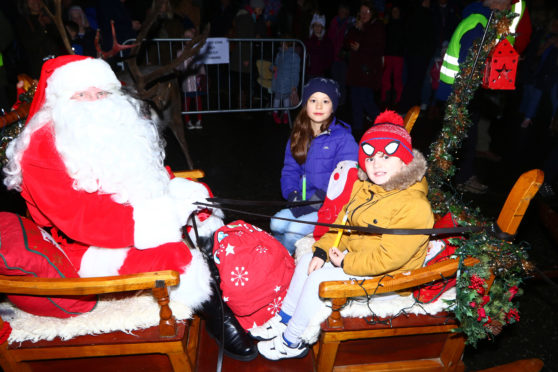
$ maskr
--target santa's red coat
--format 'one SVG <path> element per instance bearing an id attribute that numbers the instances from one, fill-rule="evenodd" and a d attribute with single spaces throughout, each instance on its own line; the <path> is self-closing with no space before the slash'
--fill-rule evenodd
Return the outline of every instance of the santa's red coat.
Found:
<path id="1" fill-rule="evenodd" d="M 75 190 L 72 186 L 74 181 L 68 174 L 64 164 L 55 146 L 52 125 L 46 124 L 32 134 L 28 148 L 24 152 L 21 162 L 22 174 L 21 194 L 26 202 L 30 215 L 37 224 L 50 230 L 53 236 L 61 246 L 75 267 L 79 272 L 83 256 L 90 246 L 106 248 L 121 248 L 130 247 L 119 270 L 120 274 L 170 269 L 182 272 L 192 259 L 192 254 L 183 242 L 171 242 L 153 248 L 140 250 L 133 248 L 134 240 L 134 230 L 133 207 L 127 204 L 120 204 L 113 201 L 110 195 L 96 192 L 91 193 Z"/>

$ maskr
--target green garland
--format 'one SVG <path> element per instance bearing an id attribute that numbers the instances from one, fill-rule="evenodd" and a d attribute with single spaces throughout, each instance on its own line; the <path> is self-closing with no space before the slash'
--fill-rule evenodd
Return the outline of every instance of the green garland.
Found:
<path id="1" fill-rule="evenodd" d="M 530 269 L 524 247 L 494 238 L 485 232 L 471 234 L 465 239 L 452 239 L 451 243 L 457 246 L 456 255 L 462 259 L 469 256 L 478 258 L 480 263 L 470 268 L 461 265 L 456 285 L 457 293 L 455 300 L 449 301 L 450 307 L 460 322 L 460 330 L 467 335 L 467 343 L 475 346 L 478 341 L 486 338 L 491 339 L 500 332 L 504 325 L 513 323 L 519 320 L 518 305 L 511 300 L 522 293 L 520 286 L 524 277 Z M 450 212 L 458 221 L 459 225 L 486 225 L 490 222 L 482 217 L 479 210 L 471 207 L 463 202 L 460 195 L 451 187 L 450 180 L 455 173 L 454 155 L 460 147 L 471 124 L 467 107 L 481 83 L 487 57 L 500 38 L 506 36 L 513 13 L 507 12 L 496 12 L 487 27 L 484 43 L 480 46 L 480 40 L 474 43 L 454 82 L 453 91 L 448 100 L 442 129 L 438 139 L 430 146 L 428 178 L 430 187 L 429 196 L 434 212 L 439 216 Z M 491 271 L 496 275 L 488 293 L 487 289 Z"/>

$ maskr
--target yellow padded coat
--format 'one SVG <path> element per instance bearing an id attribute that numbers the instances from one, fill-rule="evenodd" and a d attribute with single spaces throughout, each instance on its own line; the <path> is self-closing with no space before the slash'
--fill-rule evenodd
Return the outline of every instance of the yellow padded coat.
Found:
<path id="1" fill-rule="evenodd" d="M 342 224 L 343 215 L 348 214 L 347 224 L 355 226 L 374 226 L 399 229 L 421 229 L 433 227 L 434 219 L 430 204 L 427 198 L 428 187 L 425 177 L 426 163 L 421 154 L 415 151 L 415 158 L 403 173 L 383 187 L 374 184 L 369 181 L 358 181 L 354 184 L 349 203 L 343 207 L 334 224 Z M 343 269 L 348 275 L 363 276 L 374 276 L 386 274 L 394 274 L 419 268 L 423 265 L 426 255 L 429 235 L 367 234 L 345 230 L 338 247 L 342 251 L 347 251 L 343 261 Z M 315 243 L 313 249 L 320 248 L 327 253 L 333 245 L 337 235 L 337 229 L 330 229 L 320 240 Z"/>

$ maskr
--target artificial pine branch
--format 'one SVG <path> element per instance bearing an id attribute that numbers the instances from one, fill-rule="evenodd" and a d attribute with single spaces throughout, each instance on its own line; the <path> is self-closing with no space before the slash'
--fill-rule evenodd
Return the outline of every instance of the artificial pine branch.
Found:
<path id="1" fill-rule="evenodd" d="M 465 240 L 455 239 L 454 243 L 458 246 L 455 254 L 461 258 L 472 256 L 479 259 L 481 263 L 472 267 L 462 268 L 456 284 L 457 292 L 456 299 L 449 303 L 460 323 L 460 328 L 467 336 L 467 343 L 474 345 L 480 340 L 493 337 L 501 332 L 503 326 L 520 320 L 518 310 L 512 299 L 522 293 L 520 286 L 529 266 L 524 247 L 500 240 L 483 232 L 470 234 Z M 463 202 L 460 195 L 451 185 L 451 179 L 456 172 L 455 162 L 457 153 L 467 135 L 467 131 L 472 124 L 469 117 L 468 106 L 481 84 L 486 61 L 492 49 L 502 37 L 506 37 L 514 14 L 510 12 L 496 12 L 488 22 L 483 41 L 479 40 L 475 42 L 455 79 L 453 91 L 448 100 L 441 131 L 436 141 L 431 144 L 428 158 L 429 166 L 427 176 L 429 183 L 429 197 L 434 213 L 441 215 L 451 212 L 460 225 L 485 225 L 489 223 L 478 210 Z M 488 284 L 491 273 L 497 275 L 489 290 Z"/>

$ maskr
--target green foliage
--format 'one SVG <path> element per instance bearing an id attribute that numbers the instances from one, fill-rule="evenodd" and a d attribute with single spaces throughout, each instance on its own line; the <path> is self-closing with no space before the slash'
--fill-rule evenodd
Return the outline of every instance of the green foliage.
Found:
<path id="1" fill-rule="evenodd" d="M 468 344 L 476 345 L 478 341 L 498 335 L 504 325 L 513 323 L 519 320 L 517 305 L 511 300 L 522 293 L 519 287 L 527 270 L 527 257 L 524 247 L 506 242 L 495 238 L 484 232 L 472 233 L 465 240 L 453 239 L 451 243 L 457 245 L 456 255 L 462 259 L 466 257 L 474 257 L 479 259 L 480 263 L 471 267 L 461 266 L 456 286 L 457 292 L 456 299 L 448 302 L 460 323 L 460 330 L 466 334 Z M 490 222 L 482 216 L 479 210 L 468 205 L 461 200 L 461 195 L 455 192 L 449 181 L 456 172 L 454 162 L 456 153 L 466 136 L 467 131 L 471 124 L 467 107 L 481 83 L 486 60 L 491 50 L 506 33 L 512 14 L 508 12 L 496 12 L 488 26 L 483 45 L 478 39 L 473 45 L 454 82 L 453 92 L 448 99 L 442 130 L 437 140 L 430 146 L 428 178 L 430 187 L 429 196 L 435 214 L 442 215 L 451 212 L 461 226 L 487 226 Z M 496 276 L 488 292 L 488 288 L 492 272 Z"/>

